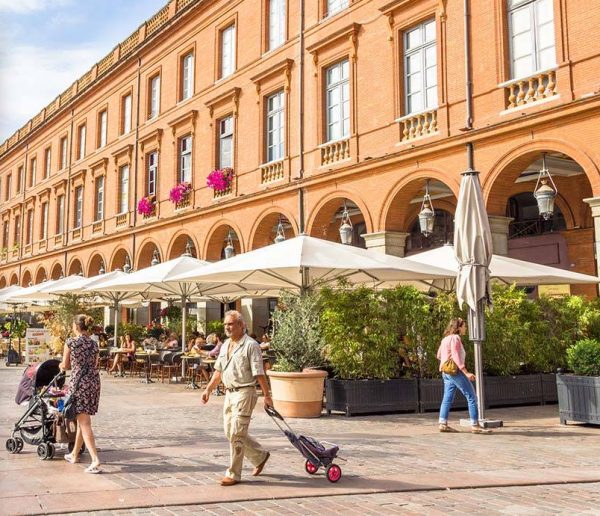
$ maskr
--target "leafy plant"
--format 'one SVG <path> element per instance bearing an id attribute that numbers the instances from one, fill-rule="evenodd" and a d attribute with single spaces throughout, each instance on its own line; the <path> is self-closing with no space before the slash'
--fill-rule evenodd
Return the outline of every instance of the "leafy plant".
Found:
<path id="1" fill-rule="evenodd" d="M 224 335 L 224 325 L 222 321 L 220 320 L 214 320 L 206 323 L 206 334 L 217 333 Z"/>
<path id="2" fill-rule="evenodd" d="M 299 295 L 283 292 L 280 297 L 278 306 L 272 315 L 274 327 L 274 333 L 270 348 L 277 354 L 277 360 L 274 369 L 289 372 L 298 372 L 307 367 L 319 367 L 325 365 L 323 350 L 321 328 L 319 318 L 319 313 L 321 308 L 320 297 L 318 293 L 308 291 Z"/>
<path id="3" fill-rule="evenodd" d="M 128 323 L 119 323 L 118 329 L 118 335 L 123 336 L 127 333 L 131 334 L 133 340 L 139 345 L 141 345 L 142 340 L 146 337 L 146 329 L 144 326 Z"/>
<path id="4" fill-rule="evenodd" d="M 7 322 L 6 325 L 8 331 L 11 338 L 24 338 L 25 336 L 28 325 L 24 320 L 20 319 L 16 319 Z"/>
<path id="5" fill-rule="evenodd" d="M 584 339 L 578 341 L 567 349 L 567 361 L 570 369 L 577 375 L 590 376 L 600 376 L 600 341 L 593 339 Z"/>
<path id="6" fill-rule="evenodd" d="M 149 196 L 145 196 L 141 198 L 138 202 L 137 209 L 138 213 L 142 215 L 147 217 L 153 215 L 155 211 L 156 207 L 156 199 L 154 195 Z"/>
<path id="7" fill-rule="evenodd" d="M 228 189 L 231 184 L 233 180 L 234 175 L 234 171 L 231 167 L 226 167 L 222 169 L 216 169 L 211 172 L 207 177 L 207 186 L 218 192 L 224 191 Z"/>
<path id="8" fill-rule="evenodd" d="M 169 196 L 170 201 L 176 204 L 182 201 L 191 193 L 192 187 L 190 183 L 184 181 L 175 185 L 170 191 Z"/>

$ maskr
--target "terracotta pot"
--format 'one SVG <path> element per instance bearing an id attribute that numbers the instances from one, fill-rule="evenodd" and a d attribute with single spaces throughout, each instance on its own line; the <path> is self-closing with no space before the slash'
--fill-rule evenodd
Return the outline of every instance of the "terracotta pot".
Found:
<path id="1" fill-rule="evenodd" d="M 323 405 L 324 382 L 327 375 L 326 371 L 311 369 L 306 369 L 302 372 L 277 372 L 272 370 L 266 371 L 270 379 L 272 396 L 275 409 L 284 417 L 301 418 L 311 418 L 320 417 Z"/>

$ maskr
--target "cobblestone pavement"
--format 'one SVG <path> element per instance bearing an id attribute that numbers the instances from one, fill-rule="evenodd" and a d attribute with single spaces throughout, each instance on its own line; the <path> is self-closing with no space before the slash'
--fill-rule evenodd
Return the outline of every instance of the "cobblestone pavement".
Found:
<path id="1" fill-rule="evenodd" d="M 432 513 L 442 510 L 439 499 L 453 507 L 468 492 L 469 503 L 477 509 L 481 496 L 489 496 L 507 507 L 513 495 L 517 506 L 536 507 L 537 494 L 556 493 L 547 497 L 562 507 L 564 496 L 591 502 L 579 510 L 592 510 L 592 485 L 577 482 L 600 482 L 600 428 L 582 425 L 560 426 L 556 405 L 513 408 L 489 411 L 489 417 L 504 419 L 505 427 L 489 435 L 473 435 L 467 432 L 440 434 L 437 430 L 437 414 L 403 414 L 347 418 L 341 415 L 309 420 L 289 420 L 296 431 L 340 445 L 344 478 L 336 485 L 329 484 L 321 473 L 309 478 L 304 471 L 304 460 L 259 407 L 255 411 L 250 432 L 274 453 L 261 477 L 249 477 L 250 464 L 246 464 L 244 483 L 227 489 L 217 486 L 227 464 L 229 449 L 222 433 L 222 397 L 213 397 L 207 405 L 200 404 L 200 391 L 186 390 L 183 385 L 143 384 L 136 378 L 114 378 L 103 375 L 100 411 L 93 422 L 105 474 L 92 477 L 82 474 L 84 463 L 74 466 L 64 463 L 61 450 L 54 461 L 39 461 L 34 447 L 27 445 L 19 456 L 0 453 L 0 514 L 45 513 L 135 507 L 181 506 L 173 511 L 198 510 L 198 503 L 208 510 L 214 502 L 222 503 L 222 513 L 256 511 L 276 513 L 322 511 L 325 497 L 351 512 L 358 503 L 372 511 L 405 510 Z M 23 409 L 12 401 L 22 369 L 0 367 L 0 439 L 6 439 Z M 454 412 L 451 417 L 457 422 L 466 412 Z M 147 509 L 158 515 L 159 509 Z M 579 488 L 582 495 L 572 495 Z"/>

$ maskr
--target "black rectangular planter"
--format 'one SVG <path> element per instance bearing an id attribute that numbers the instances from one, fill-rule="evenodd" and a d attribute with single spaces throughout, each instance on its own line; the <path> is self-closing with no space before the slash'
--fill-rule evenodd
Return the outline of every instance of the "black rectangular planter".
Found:
<path id="1" fill-rule="evenodd" d="M 553 403 L 558 403 L 558 397 L 556 375 L 554 374 L 541 374 L 542 384 L 542 395 L 544 404 Z"/>
<path id="2" fill-rule="evenodd" d="M 442 379 L 436 379 L 419 379 L 419 402 L 420 412 L 439 410 L 443 397 L 444 388 Z M 458 390 L 455 395 L 454 401 L 452 406 L 452 410 L 463 409 L 467 408 L 467 402 L 463 395 Z"/>
<path id="3" fill-rule="evenodd" d="M 600 424 L 600 377 L 594 377 L 571 375 L 556 375 L 560 420 L 562 424 L 566 424 L 567 420 L 595 424 Z"/>
<path id="4" fill-rule="evenodd" d="M 333 411 L 344 412 L 346 416 L 362 414 L 387 413 L 406 411 L 418 412 L 418 387 L 416 379 L 364 380 L 352 380 L 326 379 L 326 410 L 329 415 Z"/>
<path id="5" fill-rule="evenodd" d="M 542 381 L 540 373 L 532 375 L 512 376 L 486 376 L 484 380 L 484 385 L 485 401 L 486 407 L 495 407 L 521 405 L 536 404 L 543 403 L 542 388 Z"/>

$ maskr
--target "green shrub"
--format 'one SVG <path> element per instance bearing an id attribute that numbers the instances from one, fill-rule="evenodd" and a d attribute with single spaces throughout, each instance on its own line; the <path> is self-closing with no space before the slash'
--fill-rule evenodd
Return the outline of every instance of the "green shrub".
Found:
<path id="1" fill-rule="evenodd" d="M 214 320 L 206 323 L 206 335 L 208 335 L 212 333 L 218 333 L 222 335 L 224 335 L 224 326 L 223 321 L 219 320 Z"/>
<path id="2" fill-rule="evenodd" d="M 123 336 L 127 333 L 131 334 L 133 340 L 140 346 L 146 335 L 146 330 L 145 326 L 128 323 L 119 323 L 118 328 L 118 335 Z"/>
<path id="3" fill-rule="evenodd" d="M 577 375 L 590 376 L 600 376 L 600 341 L 593 339 L 584 339 L 578 341 L 567 349 L 567 361 L 570 369 Z"/>

